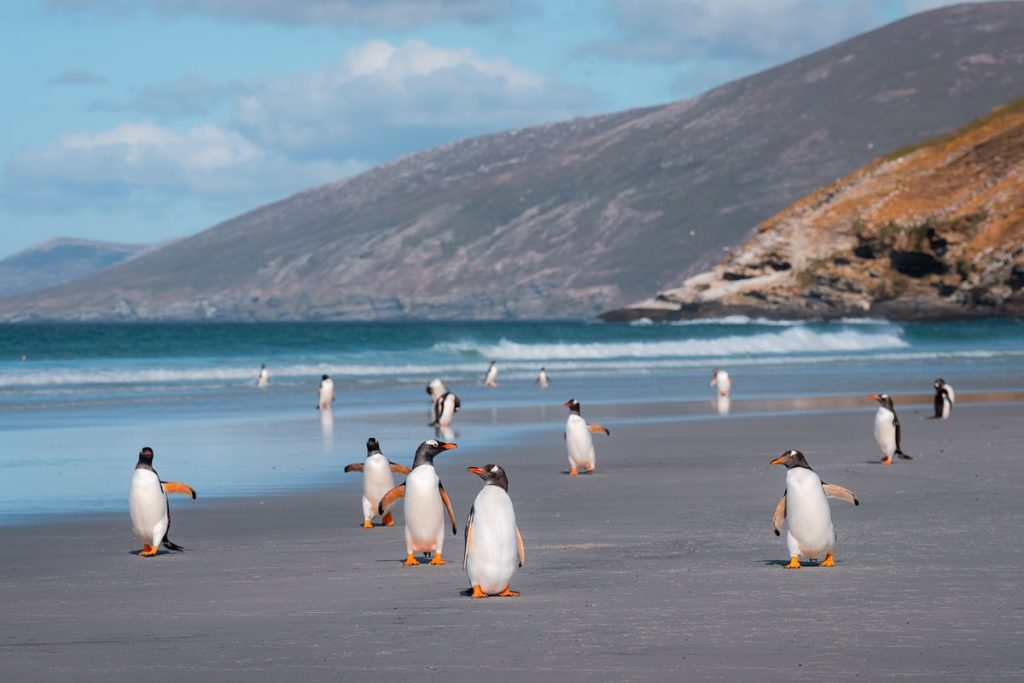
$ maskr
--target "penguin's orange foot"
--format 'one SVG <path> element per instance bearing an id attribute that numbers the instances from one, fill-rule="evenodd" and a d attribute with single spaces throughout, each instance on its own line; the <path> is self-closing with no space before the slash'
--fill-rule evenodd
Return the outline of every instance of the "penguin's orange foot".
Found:
<path id="1" fill-rule="evenodd" d="M 832 554 L 828 553 L 823 561 L 818 565 L 824 567 L 834 567 L 835 563 Z"/>
<path id="2" fill-rule="evenodd" d="M 509 586 L 506 586 L 504 590 L 497 595 L 500 597 L 519 597 L 520 593 L 519 592 L 511 591 Z"/>
<path id="3" fill-rule="evenodd" d="M 370 519 L 366 518 L 363 523 L 362 525 L 364 529 L 371 529 L 373 525 Z"/>
<path id="4" fill-rule="evenodd" d="M 569 472 L 570 476 L 578 476 L 578 471 L 577 469 L 574 465 Z"/>
<path id="5" fill-rule="evenodd" d="M 441 566 L 446 564 L 440 552 L 435 553 L 433 557 L 429 563 L 430 565 Z"/>
<path id="6" fill-rule="evenodd" d="M 891 456 L 886 456 L 881 459 L 881 464 L 886 465 L 891 465 L 893 461 Z"/>
<path id="7" fill-rule="evenodd" d="M 475 599 L 487 597 L 487 593 L 483 592 L 479 584 L 477 584 L 472 586 L 472 591 L 471 598 Z"/>
<path id="8" fill-rule="evenodd" d="M 144 544 L 143 550 L 138 553 L 140 557 L 151 557 L 156 555 L 158 550 L 158 546 L 151 546 L 148 544 Z"/>
<path id="9" fill-rule="evenodd" d="M 385 526 L 394 526 L 395 523 L 392 514 L 389 512 L 383 516 L 382 520 Z"/>
<path id="10" fill-rule="evenodd" d="M 416 560 L 412 553 L 408 553 L 406 558 L 404 562 L 403 561 L 403 566 L 416 566 L 420 564 L 420 562 Z"/>
<path id="11" fill-rule="evenodd" d="M 797 556 L 792 556 L 789 564 L 784 566 L 787 569 L 797 569 L 801 568 L 799 561 Z"/>

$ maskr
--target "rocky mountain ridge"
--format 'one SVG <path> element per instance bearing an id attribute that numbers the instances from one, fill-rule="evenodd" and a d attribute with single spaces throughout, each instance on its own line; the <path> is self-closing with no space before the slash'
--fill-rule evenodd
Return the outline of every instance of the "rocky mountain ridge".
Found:
<path id="1" fill-rule="evenodd" d="M 12 296 L 18 294 L 40 290 L 80 279 L 115 266 L 150 249 L 152 245 L 140 244 L 125 244 L 61 237 L 33 246 L 0 260 L 0 297 Z"/>

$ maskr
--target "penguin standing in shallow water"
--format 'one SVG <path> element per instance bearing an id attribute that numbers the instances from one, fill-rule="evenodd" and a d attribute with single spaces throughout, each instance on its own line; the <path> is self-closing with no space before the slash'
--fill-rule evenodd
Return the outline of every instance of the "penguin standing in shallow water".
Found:
<path id="1" fill-rule="evenodd" d="M 887 465 L 892 464 L 894 454 L 902 459 L 912 459 L 912 456 L 903 453 L 901 449 L 901 430 L 899 421 L 895 413 L 893 401 L 889 395 L 884 393 L 876 395 L 868 395 L 879 403 L 879 407 L 876 413 L 874 425 L 874 438 L 883 456 L 881 463 Z"/>
<path id="2" fill-rule="evenodd" d="M 196 493 L 192 488 L 182 483 L 161 481 L 152 465 L 154 453 L 151 447 L 142 447 L 131 483 L 129 497 L 129 510 L 133 531 L 143 546 L 140 556 L 148 557 L 156 555 L 161 544 L 170 550 L 183 551 L 182 547 L 169 540 L 170 514 L 167 493 L 181 493 L 196 498 Z"/>
<path id="3" fill-rule="evenodd" d="M 330 410 L 335 399 L 335 391 L 333 382 L 327 374 L 323 374 L 318 391 L 318 410 L 325 411 Z"/>
<path id="4" fill-rule="evenodd" d="M 392 463 L 382 454 L 377 438 L 370 437 L 367 442 L 367 455 L 364 463 L 355 463 L 348 465 L 344 468 L 344 472 L 363 472 L 363 491 L 362 504 L 364 520 L 363 527 L 367 529 L 372 528 L 372 519 L 377 513 L 379 504 L 384 495 L 394 488 L 393 472 L 408 475 L 411 471 L 403 465 Z M 394 522 L 389 507 L 382 512 L 382 521 L 385 526 L 393 526 Z"/>
<path id="5" fill-rule="evenodd" d="M 935 394 L 934 401 L 934 417 L 938 419 L 949 419 L 955 399 L 955 395 L 952 387 L 940 378 L 934 381 Z"/>
<path id="6" fill-rule="evenodd" d="M 451 392 L 446 392 L 435 405 L 435 412 L 433 425 L 443 429 L 450 427 L 454 414 L 460 410 L 461 404 L 459 397 Z"/>
<path id="7" fill-rule="evenodd" d="M 261 364 L 261 368 L 258 376 L 257 385 L 258 388 L 266 388 L 269 383 L 269 373 L 267 369 L 265 364 Z"/>
<path id="8" fill-rule="evenodd" d="M 468 471 L 482 478 L 485 484 L 473 503 L 468 517 L 464 535 L 465 547 L 463 564 L 470 582 L 473 598 L 481 598 L 490 595 L 505 597 L 517 597 L 519 593 L 510 590 L 510 580 L 516 569 L 523 566 L 525 561 L 525 550 L 521 534 L 516 524 L 514 507 L 508 493 L 508 480 L 505 471 L 497 465 L 488 464 L 483 467 L 469 467 Z"/>
<path id="9" fill-rule="evenodd" d="M 578 476 L 578 467 L 583 467 L 588 473 L 592 473 L 596 467 L 594 446 L 591 433 L 602 433 L 610 436 L 610 432 L 606 427 L 596 424 L 589 425 L 580 415 L 580 403 L 575 399 L 571 399 L 562 405 L 570 409 L 570 415 L 567 420 L 564 436 L 567 449 L 571 476 Z"/>
<path id="10" fill-rule="evenodd" d="M 787 543 L 790 559 L 787 569 L 800 569 L 799 557 L 814 561 L 824 558 L 819 565 L 825 567 L 835 566 L 833 556 L 836 538 L 827 497 L 835 498 L 859 505 L 859 501 L 851 490 L 837 485 L 825 484 L 810 467 L 802 453 L 795 450 L 790 450 L 772 460 L 771 464 L 780 464 L 786 466 L 786 489 L 774 512 L 773 519 L 773 528 L 775 535 L 780 536 L 783 520 L 787 523 Z"/>
<path id="11" fill-rule="evenodd" d="M 414 553 L 434 553 L 430 565 L 445 565 L 442 554 L 445 531 L 444 516 L 446 510 L 450 521 L 453 535 L 457 533 L 452 505 L 433 465 L 433 458 L 444 451 L 456 448 L 456 444 L 429 440 L 420 444 L 416 452 L 412 469 L 405 482 L 385 494 L 378 505 L 380 515 L 398 499 L 404 497 L 405 532 L 407 555 L 403 565 L 410 566 L 421 564 L 414 557 Z"/>
<path id="12" fill-rule="evenodd" d="M 535 382 L 540 389 L 548 389 L 550 385 L 550 380 L 548 375 L 544 367 L 541 367 L 536 378 Z"/>
<path id="13" fill-rule="evenodd" d="M 717 368 L 713 368 L 712 373 L 712 379 L 708 386 L 713 386 L 717 385 L 718 389 L 718 396 L 724 398 L 729 398 L 732 386 L 732 381 L 728 372 Z"/>
<path id="14" fill-rule="evenodd" d="M 496 381 L 497 371 L 497 366 L 496 361 L 492 360 L 485 376 L 484 383 L 484 387 L 489 387 L 496 388 L 498 385 Z"/>

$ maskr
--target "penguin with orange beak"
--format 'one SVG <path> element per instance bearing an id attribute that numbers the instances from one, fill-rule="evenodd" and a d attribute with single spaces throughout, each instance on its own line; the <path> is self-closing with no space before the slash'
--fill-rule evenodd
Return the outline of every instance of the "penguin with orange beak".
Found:
<path id="1" fill-rule="evenodd" d="M 893 454 L 902 459 L 912 460 L 912 456 L 905 454 L 901 449 L 901 430 L 899 421 L 896 415 L 892 398 L 888 394 L 868 395 L 879 403 L 874 422 L 874 438 L 883 456 L 881 463 L 887 465 L 893 464 Z"/>
<path id="2" fill-rule="evenodd" d="M 197 494 L 190 486 L 181 483 L 161 481 L 153 466 L 154 450 L 147 446 L 141 449 L 131 483 L 129 495 L 129 511 L 133 530 L 143 548 L 139 555 L 145 557 L 155 556 L 161 544 L 171 550 L 183 552 L 184 548 L 170 541 L 168 535 L 170 520 L 168 493 L 178 493 L 188 495 L 195 499 Z"/>
<path id="3" fill-rule="evenodd" d="M 570 410 L 570 414 L 567 420 L 564 435 L 570 467 L 570 476 L 577 476 L 579 467 L 583 467 L 588 473 L 592 473 L 596 467 L 594 446 L 591 433 L 602 433 L 610 436 L 610 431 L 604 426 L 597 424 L 588 424 L 581 414 L 581 407 L 579 401 L 574 398 L 562 404 Z"/>
<path id="4" fill-rule="evenodd" d="M 519 593 L 510 590 L 510 580 L 515 571 L 525 563 L 525 550 L 521 534 L 517 526 L 513 504 L 508 494 L 508 478 L 502 467 L 492 464 L 481 467 L 469 467 L 468 471 L 484 479 L 484 485 L 475 500 L 468 516 L 464 537 L 465 544 L 463 565 L 469 578 L 473 599 L 496 595 L 503 597 L 517 597 Z"/>

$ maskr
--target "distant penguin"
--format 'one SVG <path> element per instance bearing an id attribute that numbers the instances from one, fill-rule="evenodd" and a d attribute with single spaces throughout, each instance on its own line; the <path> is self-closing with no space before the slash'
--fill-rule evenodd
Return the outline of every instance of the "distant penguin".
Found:
<path id="1" fill-rule="evenodd" d="M 404 497 L 405 534 L 407 555 L 403 565 L 410 566 L 421 564 L 414 557 L 415 553 L 434 553 L 430 565 L 445 565 L 442 552 L 445 533 L 444 516 L 446 510 L 450 521 L 453 535 L 457 533 L 452 505 L 433 465 L 433 458 L 444 451 L 456 448 L 456 444 L 429 440 L 420 444 L 416 452 L 412 469 L 405 482 L 385 494 L 378 505 L 378 514 L 382 513 L 399 498 Z"/>
<path id="2" fill-rule="evenodd" d="M 563 404 L 571 411 L 566 423 L 564 437 L 567 448 L 571 476 L 578 476 L 578 467 L 584 467 L 588 473 L 593 472 L 596 466 L 594 446 L 591 433 L 603 433 L 610 436 L 610 432 L 606 427 L 596 424 L 589 425 L 580 415 L 580 403 L 575 399 L 571 399 Z"/>
<path id="3" fill-rule="evenodd" d="M 550 384 L 550 380 L 548 375 L 544 367 L 541 367 L 536 378 L 535 382 L 540 389 L 545 389 L 549 388 Z"/>
<path id="4" fill-rule="evenodd" d="M 333 382 L 327 374 L 323 374 L 318 391 L 318 403 L 317 408 L 322 411 L 330 410 L 335 399 L 335 392 Z"/>
<path id="5" fill-rule="evenodd" d="M 496 381 L 497 373 L 497 366 L 496 361 L 492 360 L 485 376 L 484 382 L 484 386 L 489 387 L 496 388 L 498 385 Z"/>
<path id="6" fill-rule="evenodd" d="M 436 405 L 442 396 L 449 391 L 449 390 L 445 382 L 439 378 L 435 378 L 426 386 L 426 393 L 431 397 L 432 407 L 432 414 L 436 409 Z"/>
<path id="7" fill-rule="evenodd" d="M 269 373 L 267 369 L 265 364 L 262 364 L 258 377 L 257 383 L 257 387 L 262 388 L 266 388 L 269 383 Z"/>
<path id="8" fill-rule="evenodd" d="M 708 386 L 718 386 L 718 397 L 729 398 L 732 386 L 732 381 L 728 372 L 717 368 L 713 368 L 712 373 L 712 379 Z"/>
<path id="9" fill-rule="evenodd" d="M 485 484 L 473 503 L 468 517 L 464 535 L 465 544 L 463 565 L 469 578 L 473 599 L 496 595 L 503 597 L 517 597 L 519 593 L 510 590 L 510 580 L 517 568 L 525 564 L 525 552 L 522 537 L 516 523 L 514 507 L 508 493 L 508 480 L 505 471 L 497 465 L 488 464 L 483 467 L 469 467 L 468 471 L 482 478 Z"/>
<path id="10" fill-rule="evenodd" d="M 938 419 L 949 419 L 955 399 L 955 395 L 952 387 L 940 378 L 934 381 L 935 394 L 934 401 L 934 417 Z"/>
<path id="11" fill-rule="evenodd" d="M 901 449 L 901 431 L 900 424 L 895 412 L 892 398 L 888 395 L 883 393 L 876 395 L 872 395 L 868 397 L 878 401 L 879 407 L 876 413 L 874 425 L 874 438 L 883 456 L 881 462 L 887 465 L 892 464 L 893 454 L 903 459 L 912 459 L 912 456 L 903 453 Z"/>
<path id="12" fill-rule="evenodd" d="M 148 557 L 156 555 L 160 544 L 171 550 L 180 551 L 185 549 L 169 540 L 170 515 L 167 493 L 181 493 L 196 498 L 196 493 L 192 488 L 182 483 L 161 481 L 152 465 L 154 453 L 151 447 L 142 447 L 131 483 L 129 497 L 129 510 L 133 531 L 143 546 L 140 556 Z"/>
<path id="13" fill-rule="evenodd" d="M 364 463 L 355 463 L 347 465 L 344 469 L 345 472 L 363 472 L 363 494 L 362 498 L 363 518 L 363 527 L 367 529 L 372 528 L 372 519 L 378 512 L 378 506 L 384 495 L 394 488 L 393 472 L 408 475 L 411 471 L 406 467 L 396 463 L 392 463 L 382 454 L 377 438 L 370 437 L 366 443 L 367 455 Z M 389 507 L 382 512 L 382 523 L 387 526 L 393 526 L 394 522 Z"/>
<path id="14" fill-rule="evenodd" d="M 451 392 L 446 392 L 435 404 L 434 425 L 442 429 L 450 427 L 454 414 L 461 409 L 461 403 L 459 397 L 455 394 Z"/>
<path id="15" fill-rule="evenodd" d="M 783 520 L 787 522 L 787 543 L 790 559 L 787 569 L 800 569 L 800 556 L 812 561 L 821 560 L 820 566 L 827 567 L 835 566 L 833 556 L 836 538 L 827 497 L 844 500 L 859 506 L 859 501 L 852 491 L 840 486 L 825 484 L 810 467 L 802 453 L 795 450 L 790 450 L 770 462 L 774 465 L 779 464 L 786 466 L 786 489 L 774 512 L 773 519 L 773 528 L 775 535 L 780 536 Z"/>

